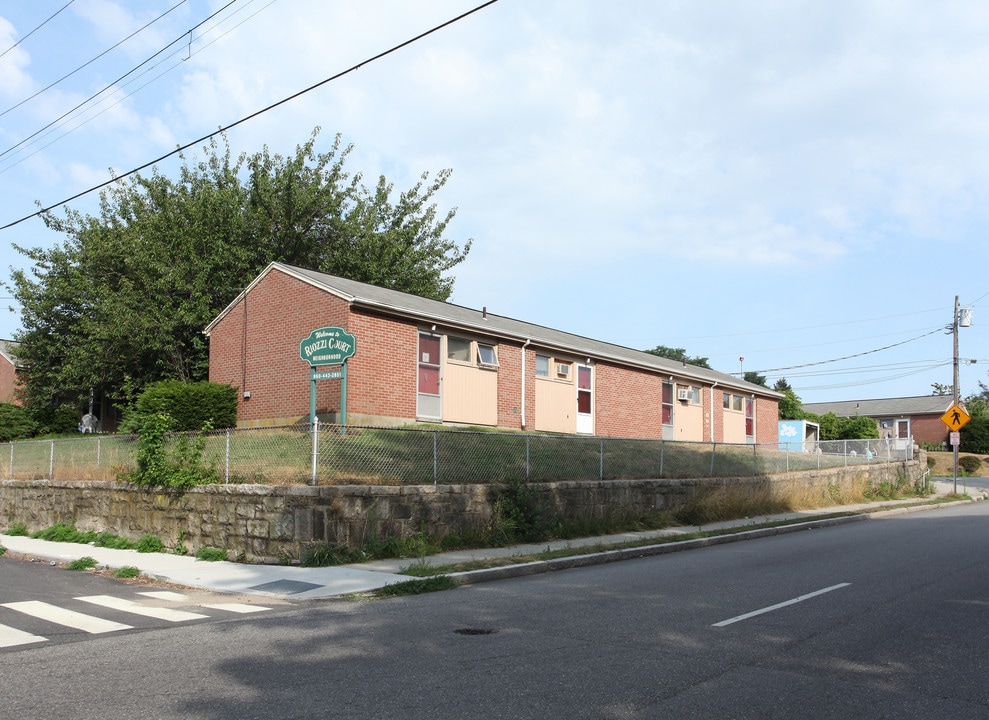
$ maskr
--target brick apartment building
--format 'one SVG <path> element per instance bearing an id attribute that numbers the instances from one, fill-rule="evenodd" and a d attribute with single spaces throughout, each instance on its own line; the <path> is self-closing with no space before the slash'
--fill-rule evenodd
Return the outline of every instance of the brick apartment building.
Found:
<path id="1" fill-rule="evenodd" d="M 303 360 L 300 345 L 318 328 L 340 328 L 355 338 L 356 352 L 347 360 L 346 423 L 352 425 L 402 425 L 425 422 L 559 433 L 741 443 L 776 443 L 779 393 L 720 372 L 497 315 L 279 263 L 272 263 L 203 331 L 210 339 L 210 380 L 239 388 L 238 422 L 242 426 L 281 425 L 308 420 L 310 409 L 310 363 Z M 341 422 L 341 379 L 316 380 L 315 409 L 322 421 Z"/>
<path id="2" fill-rule="evenodd" d="M 9 340 L 0 340 L 0 402 L 20 404 L 17 394 L 19 380 L 18 373 L 23 368 L 17 358 L 16 353 L 19 343 Z"/>
<path id="3" fill-rule="evenodd" d="M 914 444 L 947 445 L 949 438 L 949 428 L 941 421 L 941 417 L 953 404 L 953 396 L 928 395 L 908 397 L 841 401 L 821 403 L 806 403 L 802 405 L 804 411 L 820 415 L 832 413 L 838 417 L 867 417 L 876 421 L 880 438 L 889 438 L 902 445 L 911 439 Z"/>

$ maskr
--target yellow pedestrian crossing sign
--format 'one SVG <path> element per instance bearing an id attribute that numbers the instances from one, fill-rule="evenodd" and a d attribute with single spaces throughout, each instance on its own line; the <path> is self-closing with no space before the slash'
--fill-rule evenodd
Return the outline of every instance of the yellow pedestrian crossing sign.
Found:
<path id="1" fill-rule="evenodd" d="M 961 427 L 968 423 L 971 418 L 965 410 L 957 404 L 953 404 L 940 418 L 943 423 L 948 426 L 950 430 L 955 432 L 959 431 Z"/>

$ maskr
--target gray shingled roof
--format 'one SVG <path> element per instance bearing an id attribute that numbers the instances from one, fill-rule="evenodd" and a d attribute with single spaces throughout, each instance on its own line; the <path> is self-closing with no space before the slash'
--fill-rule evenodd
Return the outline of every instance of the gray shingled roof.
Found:
<path id="1" fill-rule="evenodd" d="M 691 379 L 754 394 L 779 398 L 781 394 L 766 388 L 717 371 L 678 362 L 637 350 L 592 339 L 470 308 L 280 263 L 272 263 L 204 330 L 207 335 L 238 301 L 270 272 L 276 269 L 338 296 L 355 306 L 383 311 L 418 321 L 466 330 L 488 336 L 526 342 L 548 350 L 564 351 L 575 356 L 584 356 L 663 373 L 669 373 L 683 379 Z"/>
<path id="2" fill-rule="evenodd" d="M 820 415 L 832 413 L 839 417 L 853 417 L 857 415 L 874 418 L 895 416 L 904 417 L 935 414 L 942 415 L 953 403 L 953 396 L 920 396 L 882 399 L 857 400 L 821 403 L 806 403 L 801 405 L 804 411 Z"/>
<path id="3" fill-rule="evenodd" d="M 17 349 L 21 343 L 9 340 L 0 339 L 0 355 L 15 367 L 17 368 L 24 367 L 17 358 Z"/>

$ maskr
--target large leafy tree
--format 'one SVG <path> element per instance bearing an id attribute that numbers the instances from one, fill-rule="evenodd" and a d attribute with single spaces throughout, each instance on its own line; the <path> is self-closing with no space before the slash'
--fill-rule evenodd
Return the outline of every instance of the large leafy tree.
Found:
<path id="1" fill-rule="evenodd" d="M 688 357 L 685 348 L 674 348 L 661 345 L 645 351 L 651 354 L 692 365 L 710 369 L 709 359 L 705 357 Z"/>
<path id="2" fill-rule="evenodd" d="M 755 371 L 745 371 L 742 376 L 745 381 L 768 388 L 767 381 L 767 377 Z"/>
<path id="3" fill-rule="evenodd" d="M 802 408 L 802 402 L 785 378 L 779 378 L 772 388 L 778 392 L 783 393 L 784 397 L 780 399 L 778 406 L 780 420 L 800 420 L 806 418 Z"/>
<path id="4" fill-rule="evenodd" d="M 400 193 L 383 177 L 370 189 L 363 184 L 361 174 L 349 174 L 344 166 L 352 147 L 342 145 L 339 135 L 326 152 L 316 152 L 318 129 L 288 158 L 264 150 L 232 158 L 228 144 L 211 143 L 197 162 L 184 157 L 177 179 L 167 178 L 155 170 L 149 176 L 135 175 L 102 192 L 98 217 L 67 210 L 62 218 L 46 213 L 44 222 L 67 239 L 50 249 L 17 247 L 33 264 L 29 271 L 12 270 L 13 291 L 22 308 L 19 356 L 26 366 L 24 376 L 29 402 L 40 403 L 87 395 L 92 387 L 118 397 L 132 395 L 151 382 L 170 379 L 197 381 L 207 377 L 208 359 L 202 330 L 269 262 L 279 261 L 441 300 L 449 298 L 454 280 L 445 274 L 468 256 L 470 240 L 459 246 L 444 236 L 456 209 L 440 214 L 433 198 L 450 177 L 450 171 L 422 175 L 418 182 Z"/>

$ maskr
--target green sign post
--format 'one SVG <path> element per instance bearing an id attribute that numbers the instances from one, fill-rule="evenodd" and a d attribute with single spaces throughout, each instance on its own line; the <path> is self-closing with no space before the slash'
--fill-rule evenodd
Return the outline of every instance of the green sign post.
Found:
<path id="1" fill-rule="evenodd" d="M 356 337 L 339 327 L 324 327 L 312 331 L 309 336 L 300 342 L 300 358 L 310 364 L 310 423 L 316 424 L 316 381 L 323 379 L 341 379 L 340 424 L 346 426 L 347 360 L 356 353 Z M 340 370 L 324 371 L 317 371 L 317 367 L 340 366 Z"/>

